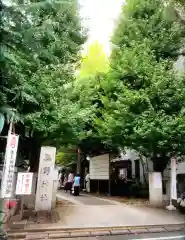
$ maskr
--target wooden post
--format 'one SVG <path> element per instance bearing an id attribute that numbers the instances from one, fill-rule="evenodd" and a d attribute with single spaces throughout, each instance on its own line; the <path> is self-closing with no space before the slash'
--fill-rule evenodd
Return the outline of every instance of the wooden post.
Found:
<path id="1" fill-rule="evenodd" d="M 20 214 L 20 220 L 22 220 L 24 215 L 24 195 L 22 195 L 20 199 L 21 199 L 21 203 Z"/>
<path id="2" fill-rule="evenodd" d="M 109 174 L 108 187 L 108 195 L 111 196 L 111 175 L 110 177 L 111 169 L 111 160 L 110 151 L 109 153 Z"/>
<path id="3" fill-rule="evenodd" d="M 80 149 L 78 147 L 77 158 L 77 173 L 79 173 L 80 175 L 81 171 L 81 159 L 80 155 L 81 157 L 80 153 Z"/>

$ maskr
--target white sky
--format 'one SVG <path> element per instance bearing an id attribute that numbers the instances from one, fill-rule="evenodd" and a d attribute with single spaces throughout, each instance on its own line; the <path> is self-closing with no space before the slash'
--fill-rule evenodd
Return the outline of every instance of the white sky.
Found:
<path id="1" fill-rule="evenodd" d="M 89 36 L 87 44 L 89 44 L 95 41 L 96 39 L 101 44 L 103 44 L 105 50 L 108 54 L 110 51 L 110 38 L 112 34 L 115 24 L 114 24 L 120 13 L 122 4 L 123 4 L 124 0 L 78 0 L 80 1 L 81 9 L 81 15 L 82 17 L 88 19 L 86 20 L 85 21 L 85 26 L 88 28 L 89 32 Z"/>

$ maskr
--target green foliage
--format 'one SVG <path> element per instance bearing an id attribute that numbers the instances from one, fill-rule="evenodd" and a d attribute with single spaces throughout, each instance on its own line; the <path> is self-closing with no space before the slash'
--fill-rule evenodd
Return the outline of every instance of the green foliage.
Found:
<path id="1" fill-rule="evenodd" d="M 101 116 L 102 107 L 103 107 L 101 99 L 103 94 L 103 88 L 102 84 L 105 76 L 109 69 L 109 63 L 108 59 L 105 54 L 101 45 L 97 41 L 92 44 L 89 48 L 87 53 L 83 59 L 82 58 L 81 67 L 72 88 L 71 94 L 73 102 L 77 102 L 79 107 L 79 112 L 88 112 L 88 117 L 84 118 L 83 121 L 84 128 L 79 135 L 79 146 L 83 152 L 89 154 L 93 152 L 97 152 L 103 148 L 102 140 L 97 131 L 95 127 L 95 123 L 94 121 L 96 118 Z"/>
<path id="2" fill-rule="evenodd" d="M 104 73 L 108 71 L 109 66 L 108 59 L 105 53 L 104 53 L 102 45 L 99 44 L 98 41 L 96 41 L 91 45 L 89 47 L 87 53 L 82 59 L 82 61 L 80 71 L 80 76 L 83 77 L 88 77 L 92 75 L 92 76 L 98 73 Z"/>
<path id="3" fill-rule="evenodd" d="M 70 165 L 76 164 L 77 158 L 77 152 L 73 150 L 73 152 L 69 146 L 68 147 L 64 147 L 58 151 L 57 155 L 56 156 L 56 163 L 61 166 L 70 167 L 72 166 Z"/>
<path id="4" fill-rule="evenodd" d="M 122 13 L 117 27 L 113 36 L 113 42 L 114 46 L 110 62 L 111 68 L 105 79 L 103 84 L 106 94 L 102 99 L 104 106 L 101 118 L 96 119 L 96 123 L 100 136 L 105 137 L 105 142 L 113 145 L 132 148 L 138 151 L 147 157 L 151 157 L 154 162 L 154 167 L 156 171 L 162 171 L 168 162 L 170 155 L 181 155 L 185 154 L 185 131 L 185 117 L 184 113 L 185 95 L 185 83 L 184 79 L 177 76 L 173 69 L 173 64 L 177 58 L 184 39 L 185 28 L 175 19 L 168 19 L 164 13 L 167 9 L 160 0 L 129 0 L 123 8 Z"/>
<path id="5" fill-rule="evenodd" d="M 150 1 L 151 0 L 146 1 L 132 0 L 127 2 L 127 3 L 123 8 L 121 17 L 113 37 L 113 45 L 117 46 L 117 50 L 114 50 L 114 55 L 118 54 L 119 50 L 118 48 L 131 48 L 137 44 L 143 44 L 147 45 L 155 56 L 157 61 L 161 58 L 166 59 L 177 57 L 179 49 L 182 45 L 184 30 L 184 26 L 179 23 L 173 19 L 166 18 L 166 11 L 169 10 L 168 7 L 164 7 L 164 3 L 160 0 Z M 170 44 L 168 43 L 170 39 Z"/>
<path id="6" fill-rule="evenodd" d="M 70 141 L 72 142 L 77 141 L 79 130 L 83 124 L 84 115 L 81 111 L 79 115 L 79 108 L 78 104 L 72 104 L 70 97 L 70 91 L 68 97 L 68 87 L 74 80 L 74 75 L 80 59 L 79 52 L 86 38 L 80 23 L 80 19 L 76 0 L 60 1 L 53 0 L 51 1 L 9 1 L 7 6 L 5 1 L 2 5 L 0 19 L 2 23 L 0 29 L 1 33 L 0 46 L 0 65 L 1 75 L 0 90 L 1 106 L 7 109 L 9 105 L 11 109 L 15 109 L 18 122 L 22 121 L 25 127 L 33 130 L 33 134 L 48 143 L 56 143 Z"/>
<path id="7" fill-rule="evenodd" d="M 102 150 L 102 142 L 112 148 L 123 147 L 133 148 L 154 161 L 155 170 L 162 171 L 168 162 L 170 155 L 185 155 L 185 81 L 184 76 L 177 76 L 173 70 L 173 66 L 183 45 L 185 29 L 182 23 L 177 16 L 172 4 L 165 6 L 162 0 L 130 0 L 123 6 L 122 13 L 112 39 L 113 45 L 112 55 L 108 61 L 101 45 L 97 41 L 90 46 L 86 55 L 82 58 L 79 73 L 75 79 L 75 74 L 80 62 L 79 52 L 86 39 L 84 32 L 81 26 L 78 11 L 78 6 L 76 0 L 60 1 L 53 0 L 49 1 L 11 1 L 0 3 L 0 112 L 10 118 L 13 113 L 18 125 L 21 121 L 24 129 L 31 129 L 34 137 L 46 144 L 53 144 L 57 147 L 70 144 L 80 147 L 84 152 Z M 76 153 L 70 154 L 62 150 L 57 154 L 57 161 L 65 165 L 76 162 Z"/>

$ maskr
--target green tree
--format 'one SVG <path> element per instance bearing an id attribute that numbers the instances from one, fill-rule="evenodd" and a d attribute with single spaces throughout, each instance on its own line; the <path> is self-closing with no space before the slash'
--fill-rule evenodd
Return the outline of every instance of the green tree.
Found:
<path id="1" fill-rule="evenodd" d="M 80 70 L 80 76 L 83 77 L 88 77 L 92 75 L 92 76 L 98 73 L 107 72 L 109 67 L 109 65 L 108 58 L 103 50 L 103 46 L 96 41 L 92 44 L 91 44 L 82 58 Z"/>
<path id="2" fill-rule="evenodd" d="M 83 131 L 81 131 L 78 145 L 83 152 L 87 154 L 93 153 L 97 153 L 102 150 L 105 146 L 102 142 L 102 140 L 97 131 L 94 124 L 94 120 L 98 117 L 100 117 L 103 105 L 102 104 L 101 97 L 103 94 L 102 82 L 105 76 L 109 69 L 109 62 L 108 58 L 103 50 L 103 46 L 96 41 L 91 45 L 90 45 L 86 54 L 82 57 L 81 64 L 80 68 L 73 86 L 72 95 L 74 101 L 78 102 L 81 111 L 88 109 L 89 114 L 89 118 L 86 117 L 86 122 L 84 122 L 84 126 Z"/>
<path id="3" fill-rule="evenodd" d="M 75 77 L 75 72 L 80 60 L 80 52 L 86 38 L 79 16 L 77 0 L 61 1 L 54 0 L 50 1 L 13 1 L 1 1 L 0 17 L 0 113 L 8 113 L 9 119 L 14 111 L 15 131 L 23 137 L 26 135 L 30 139 L 29 150 L 32 154 L 29 154 L 31 168 L 36 167 L 40 146 L 44 144 L 54 145 L 58 148 L 61 144 L 77 144 L 79 137 L 79 132 L 82 132 L 84 122 L 88 116 L 88 108 L 83 111 L 79 111 L 79 105 L 70 99 L 70 90 L 69 86 L 72 85 Z"/>
<path id="4" fill-rule="evenodd" d="M 76 165 L 77 157 L 77 151 L 76 149 L 71 147 L 72 146 L 68 146 L 64 147 L 61 147 L 56 156 L 56 163 L 61 166 L 70 167 L 74 165 L 75 163 Z"/>
<path id="5" fill-rule="evenodd" d="M 122 147 L 128 147 L 136 150 L 143 155 L 152 159 L 154 164 L 154 170 L 162 172 L 168 163 L 171 156 L 182 156 L 185 152 L 185 133 L 184 135 L 185 123 L 184 107 L 185 101 L 185 90 L 184 79 L 177 76 L 173 69 L 173 65 L 177 58 L 184 39 L 184 26 L 174 18 L 166 18 L 166 13 L 167 9 L 161 0 L 129 0 L 124 6 L 117 27 L 113 36 L 113 41 L 114 47 L 110 61 L 111 69 L 104 82 L 104 90 L 107 94 L 102 99 L 105 109 L 102 114 L 102 118 L 96 120 L 97 127 L 100 135 L 104 137 L 107 143 Z"/>
<path id="6" fill-rule="evenodd" d="M 22 39 L 23 35 L 22 28 L 30 25 L 28 20 L 25 16 L 17 6 L 12 7 L 10 1 L 7 6 L 7 4 L 1 1 L 0 4 L 0 36 L 1 34 L 0 43 L 0 103 L 0 109 L 1 113 L 11 116 L 12 112 L 12 103 L 17 97 L 18 99 L 20 95 L 23 96 L 21 86 L 18 93 L 19 86 L 25 79 L 24 72 L 24 67 L 29 66 L 29 49 L 25 47 L 22 43 Z M 29 96 L 29 90 L 25 87 L 24 93 L 24 97 Z M 28 101 L 35 101 L 30 97 Z M 24 51 L 21 50 L 24 49 Z"/>
<path id="7" fill-rule="evenodd" d="M 49 138 L 49 134 L 58 132 L 58 137 L 61 131 L 66 131 L 66 124 L 72 130 L 71 122 L 67 120 L 71 115 L 70 110 L 67 111 L 67 104 L 71 104 L 68 100 L 65 87 L 67 83 L 72 82 L 74 78 L 75 69 L 80 58 L 79 52 L 86 38 L 81 26 L 77 3 L 75 0 L 63 1 L 57 1 L 53 0 L 49 2 L 47 1 L 9 1 L 7 5 L 2 3 L 1 14 L 1 53 L 0 57 L 1 65 L 1 90 L 2 106 L 8 105 L 17 111 L 19 118 L 23 123 L 22 128 L 29 127 L 35 134 L 45 138 Z"/>

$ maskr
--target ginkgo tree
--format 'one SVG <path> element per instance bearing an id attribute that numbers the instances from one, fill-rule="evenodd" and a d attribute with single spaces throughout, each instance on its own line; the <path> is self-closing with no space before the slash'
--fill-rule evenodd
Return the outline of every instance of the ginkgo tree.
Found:
<path id="1" fill-rule="evenodd" d="M 75 80 L 75 73 L 80 60 L 80 52 L 86 39 L 86 35 L 82 26 L 79 14 L 79 6 L 76 0 L 67 0 L 58 1 L 54 0 L 48 1 L 6 1 L 2 0 L 0 8 L 0 101 L 0 114 L 14 113 L 14 119 L 15 132 L 21 135 L 21 140 L 26 136 L 30 144 L 26 144 L 30 149 L 26 149 L 27 156 L 31 148 L 33 154 L 29 155 L 33 166 L 38 158 L 40 146 L 43 144 L 53 145 L 57 147 L 62 143 L 67 144 L 70 142 L 76 144 L 79 137 L 79 132 L 83 131 L 84 123 L 89 116 L 87 108 L 80 111 L 79 105 L 71 101 L 67 86 Z M 3 134 L 7 134 L 5 126 Z"/>
<path id="2" fill-rule="evenodd" d="M 141 154 L 151 159 L 154 164 L 154 171 L 163 171 L 168 163 L 171 156 L 183 156 L 185 152 L 185 85 L 184 76 L 178 76 L 173 69 L 174 62 L 176 61 L 184 41 L 185 26 L 175 18 L 166 18 L 167 9 L 162 0 L 129 0 L 123 7 L 120 18 L 112 39 L 114 48 L 110 60 L 110 64 L 111 68 L 105 79 L 103 84 L 105 93 L 102 99 L 104 106 L 101 117 L 96 119 L 97 130 L 107 144 L 125 147 L 137 150 Z"/>
<path id="3" fill-rule="evenodd" d="M 102 45 L 97 41 L 88 46 L 84 52 L 82 56 L 81 63 L 78 73 L 72 87 L 71 95 L 73 100 L 74 101 L 79 104 L 81 111 L 87 108 L 89 111 L 89 118 L 86 118 L 85 128 L 79 135 L 80 137 L 79 146 L 82 150 L 82 151 L 87 153 L 94 152 L 98 149 L 102 149 L 103 147 L 102 140 L 98 134 L 96 128 L 95 130 L 94 121 L 97 117 L 101 115 L 102 108 L 103 106 L 101 100 L 101 96 L 103 93 L 102 82 L 105 76 L 109 70 L 109 59 Z"/>
<path id="4" fill-rule="evenodd" d="M 18 123 L 22 125 L 23 129 L 28 128 L 35 134 L 45 138 L 50 138 L 48 134 L 59 132 L 58 137 L 62 131 L 63 125 L 66 132 L 66 124 L 70 130 L 70 126 L 68 119 L 71 118 L 70 112 L 67 106 L 71 104 L 66 94 L 65 84 L 73 81 L 77 64 L 80 60 L 79 53 L 86 39 L 80 20 L 78 5 L 77 1 L 73 0 L 65 1 L 56 1 L 54 0 L 50 1 L 15 1 L 1 2 L 0 17 L 1 24 L 0 28 L 1 34 L 0 43 L 0 71 L 1 75 L 0 90 L 0 107 L 7 107 L 16 110 L 14 118 L 17 117 Z M 79 110 L 73 104 L 73 113 Z"/>

